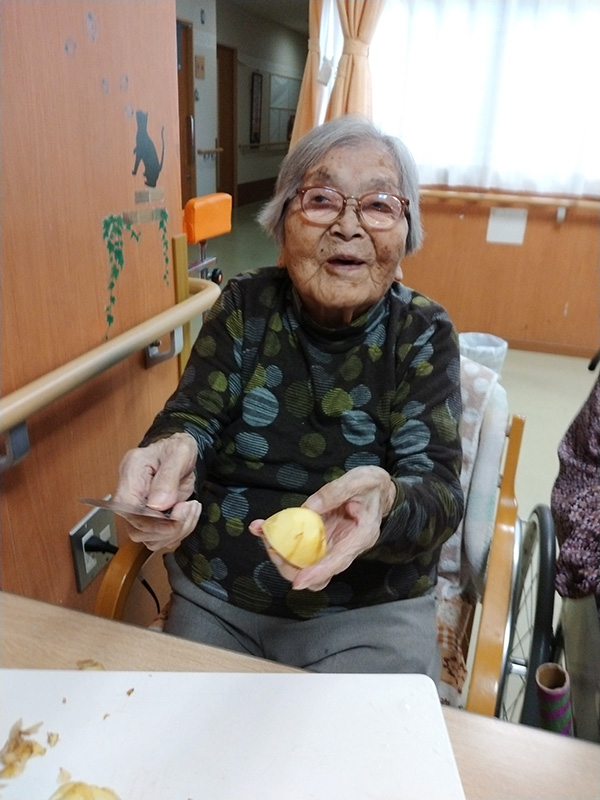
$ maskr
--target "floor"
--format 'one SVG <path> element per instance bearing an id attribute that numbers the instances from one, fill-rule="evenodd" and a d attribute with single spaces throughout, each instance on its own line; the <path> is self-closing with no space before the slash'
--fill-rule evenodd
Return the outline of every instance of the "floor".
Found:
<path id="1" fill-rule="evenodd" d="M 558 469 L 557 448 L 561 437 L 589 393 L 597 374 L 587 369 L 588 359 L 509 349 L 502 369 L 502 382 L 507 391 L 511 413 L 524 414 L 526 421 L 516 481 L 516 489 L 520 517 L 526 517 L 537 503 L 549 503 L 552 486 Z M 225 282 L 236 273 L 257 267 L 277 264 L 277 249 L 255 222 L 261 204 L 253 204 L 233 209 L 232 232 L 208 242 L 207 256 L 215 256 Z"/>

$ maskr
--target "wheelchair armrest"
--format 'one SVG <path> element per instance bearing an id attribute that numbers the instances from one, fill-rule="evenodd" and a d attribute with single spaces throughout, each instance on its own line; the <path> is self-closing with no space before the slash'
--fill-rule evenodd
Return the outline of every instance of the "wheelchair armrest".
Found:
<path id="1" fill-rule="evenodd" d="M 515 479 L 525 420 L 523 416 L 514 415 L 511 421 L 500 489 L 494 532 L 491 544 L 480 621 L 466 706 L 466 710 L 494 717 L 503 663 L 504 644 L 511 596 L 511 581 L 515 532 L 518 518 L 518 511 L 515 493 Z"/>
<path id="2" fill-rule="evenodd" d="M 94 613 L 101 616 L 119 620 L 123 618 L 124 611 L 127 598 L 141 568 L 152 553 L 143 543 L 135 542 L 128 538 L 120 547 L 106 568 L 95 602 Z"/>

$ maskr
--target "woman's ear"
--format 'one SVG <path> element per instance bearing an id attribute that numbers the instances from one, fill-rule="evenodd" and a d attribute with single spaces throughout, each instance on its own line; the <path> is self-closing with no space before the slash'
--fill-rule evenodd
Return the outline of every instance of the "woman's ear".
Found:
<path id="1" fill-rule="evenodd" d="M 402 268 L 401 263 L 399 263 L 396 268 L 394 275 L 394 280 L 399 282 L 402 281 L 403 277 L 403 272 Z"/>

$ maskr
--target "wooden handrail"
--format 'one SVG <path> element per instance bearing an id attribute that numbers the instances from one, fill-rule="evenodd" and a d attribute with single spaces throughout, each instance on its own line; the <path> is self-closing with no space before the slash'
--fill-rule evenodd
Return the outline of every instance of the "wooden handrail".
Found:
<path id="1" fill-rule="evenodd" d="M 0 434 L 8 431 L 23 422 L 30 416 L 136 352 L 140 351 L 156 340 L 186 323 L 209 308 L 220 294 L 220 289 L 214 282 L 202 279 L 189 279 L 189 291 L 191 296 L 124 333 L 84 354 L 0 399 Z"/>
<path id="2" fill-rule="evenodd" d="M 423 199 L 458 200 L 473 202 L 480 202 L 499 203 L 511 205 L 522 205 L 571 208 L 590 210 L 600 210 L 600 198 L 596 200 L 584 198 L 535 195 L 524 195 L 496 192 L 454 190 L 442 188 L 438 189 L 423 187 L 420 190 L 420 194 Z"/>

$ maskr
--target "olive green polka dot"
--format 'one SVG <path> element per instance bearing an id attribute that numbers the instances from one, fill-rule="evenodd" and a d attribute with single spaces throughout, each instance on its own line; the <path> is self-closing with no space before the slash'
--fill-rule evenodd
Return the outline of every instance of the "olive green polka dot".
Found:
<path id="1" fill-rule="evenodd" d="M 295 382 L 288 387 L 285 392 L 285 396 L 284 400 L 287 411 L 297 418 L 306 418 L 312 409 L 314 401 L 305 382 Z"/>
<path id="2" fill-rule="evenodd" d="M 267 308 L 271 308 L 275 305 L 276 293 L 275 287 L 266 287 L 260 294 L 259 299 L 260 303 Z"/>
<path id="3" fill-rule="evenodd" d="M 208 379 L 209 384 L 215 391 L 220 392 L 224 392 L 227 390 L 228 384 L 227 378 L 223 372 L 219 371 L 214 371 L 209 374 Z"/>
<path id="4" fill-rule="evenodd" d="M 256 388 L 261 388 L 265 386 L 266 382 L 266 368 L 262 365 L 257 365 L 248 383 L 248 389 L 249 391 Z"/>
<path id="5" fill-rule="evenodd" d="M 409 593 L 409 598 L 418 597 L 423 595 L 427 591 L 431 588 L 431 583 L 430 579 L 426 576 L 421 576 L 416 582 L 411 589 Z"/>
<path id="6" fill-rule="evenodd" d="M 446 406 L 437 406 L 432 411 L 432 419 L 437 431 L 442 439 L 445 441 L 450 442 L 456 438 L 457 424 L 456 420 L 452 418 L 451 414 Z"/>
<path id="7" fill-rule="evenodd" d="M 207 550 L 213 550 L 218 546 L 220 537 L 218 532 L 215 526 L 211 524 L 208 524 L 203 526 L 200 532 L 201 539 Z"/>
<path id="8" fill-rule="evenodd" d="M 328 483 L 340 477 L 344 474 L 344 469 L 337 467 L 332 467 L 324 473 L 324 480 Z"/>
<path id="9" fill-rule="evenodd" d="M 241 340 L 243 336 L 243 316 L 241 310 L 237 309 L 232 312 L 228 317 L 226 321 L 226 328 L 228 332 L 234 339 Z"/>
<path id="10" fill-rule="evenodd" d="M 281 317 L 279 313 L 274 313 L 270 318 L 268 324 L 268 328 L 273 331 L 279 332 L 283 329 L 283 325 Z"/>
<path id="11" fill-rule="evenodd" d="M 431 300 L 425 296 L 415 295 L 413 298 L 413 302 L 416 307 L 421 307 L 425 308 L 431 305 Z"/>
<path id="12" fill-rule="evenodd" d="M 208 560 L 201 554 L 196 554 L 192 557 L 191 564 L 192 579 L 195 583 L 199 584 L 210 579 L 212 575 L 212 572 Z"/>
<path id="13" fill-rule="evenodd" d="M 408 344 L 404 344 L 397 348 L 397 355 L 401 361 L 404 361 L 409 354 L 412 348 L 412 345 L 407 343 Z"/>
<path id="14" fill-rule="evenodd" d="M 420 548 L 426 549 L 431 544 L 432 538 L 432 531 L 429 527 L 424 527 L 419 533 L 417 539 L 418 544 Z"/>
<path id="15" fill-rule="evenodd" d="M 268 607 L 271 601 L 270 595 L 259 587 L 253 579 L 246 577 L 240 577 L 234 581 L 232 589 L 232 594 L 236 603 L 247 610 L 259 613 L 264 612 Z"/>
<path id="16" fill-rule="evenodd" d="M 209 335 L 205 335 L 198 340 L 196 347 L 199 355 L 203 357 L 212 356 L 216 353 L 217 346 L 214 337 Z"/>
<path id="17" fill-rule="evenodd" d="M 217 415 L 221 413 L 224 406 L 224 402 L 223 398 L 219 393 L 212 390 L 205 389 L 198 392 L 197 399 L 199 404 L 208 415 Z"/>
<path id="18" fill-rule="evenodd" d="M 226 530 L 229 535 L 235 537 L 240 536 L 244 529 L 244 527 L 241 519 L 233 518 L 226 521 Z"/>
<path id="19" fill-rule="evenodd" d="M 368 355 L 371 361 L 371 362 L 375 363 L 381 359 L 382 355 L 382 351 L 379 345 L 375 344 L 371 344 L 368 348 Z"/>
<path id="20" fill-rule="evenodd" d="M 419 363 L 415 371 L 417 376 L 424 377 L 430 375 L 433 371 L 433 367 L 431 363 L 427 361 L 422 361 L 424 362 Z"/>
<path id="21" fill-rule="evenodd" d="M 281 349 L 281 344 L 277 335 L 277 334 L 272 331 L 267 331 L 265 335 L 264 342 L 264 351 L 266 356 L 270 357 L 274 357 L 278 355 Z"/>
<path id="22" fill-rule="evenodd" d="M 341 416 L 343 412 L 352 409 L 353 405 L 352 399 L 348 392 L 336 387 L 326 393 L 322 401 L 322 406 L 324 413 L 328 416 L 334 417 Z"/>
<path id="23" fill-rule="evenodd" d="M 363 370 L 363 365 L 361 360 L 358 355 L 354 354 L 347 358 L 341 368 L 340 372 L 343 378 L 347 381 L 351 381 L 357 379 Z"/>
<path id="24" fill-rule="evenodd" d="M 213 523 L 217 522 L 221 516 L 221 510 L 218 504 L 213 502 L 209 504 L 205 510 L 209 521 Z"/>
<path id="25" fill-rule="evenodd" d="M 321 456 L 326 447 L 326 442 L 325 438 L 322 434 L 314 433 L 310 433 L 301 437 L 299 444 L 301 452 L 307 456 L 313 458 Z"/>
<path id="26" fill-rule="evenodd" d="M 293 590 L 286 595 L 286 603 L 291 610 L 298 616 L 308 619 L 314 616 L 328 607 L 328 597 L 322 592 L 313 592 L 306 590 L 297 591 Z"/>

